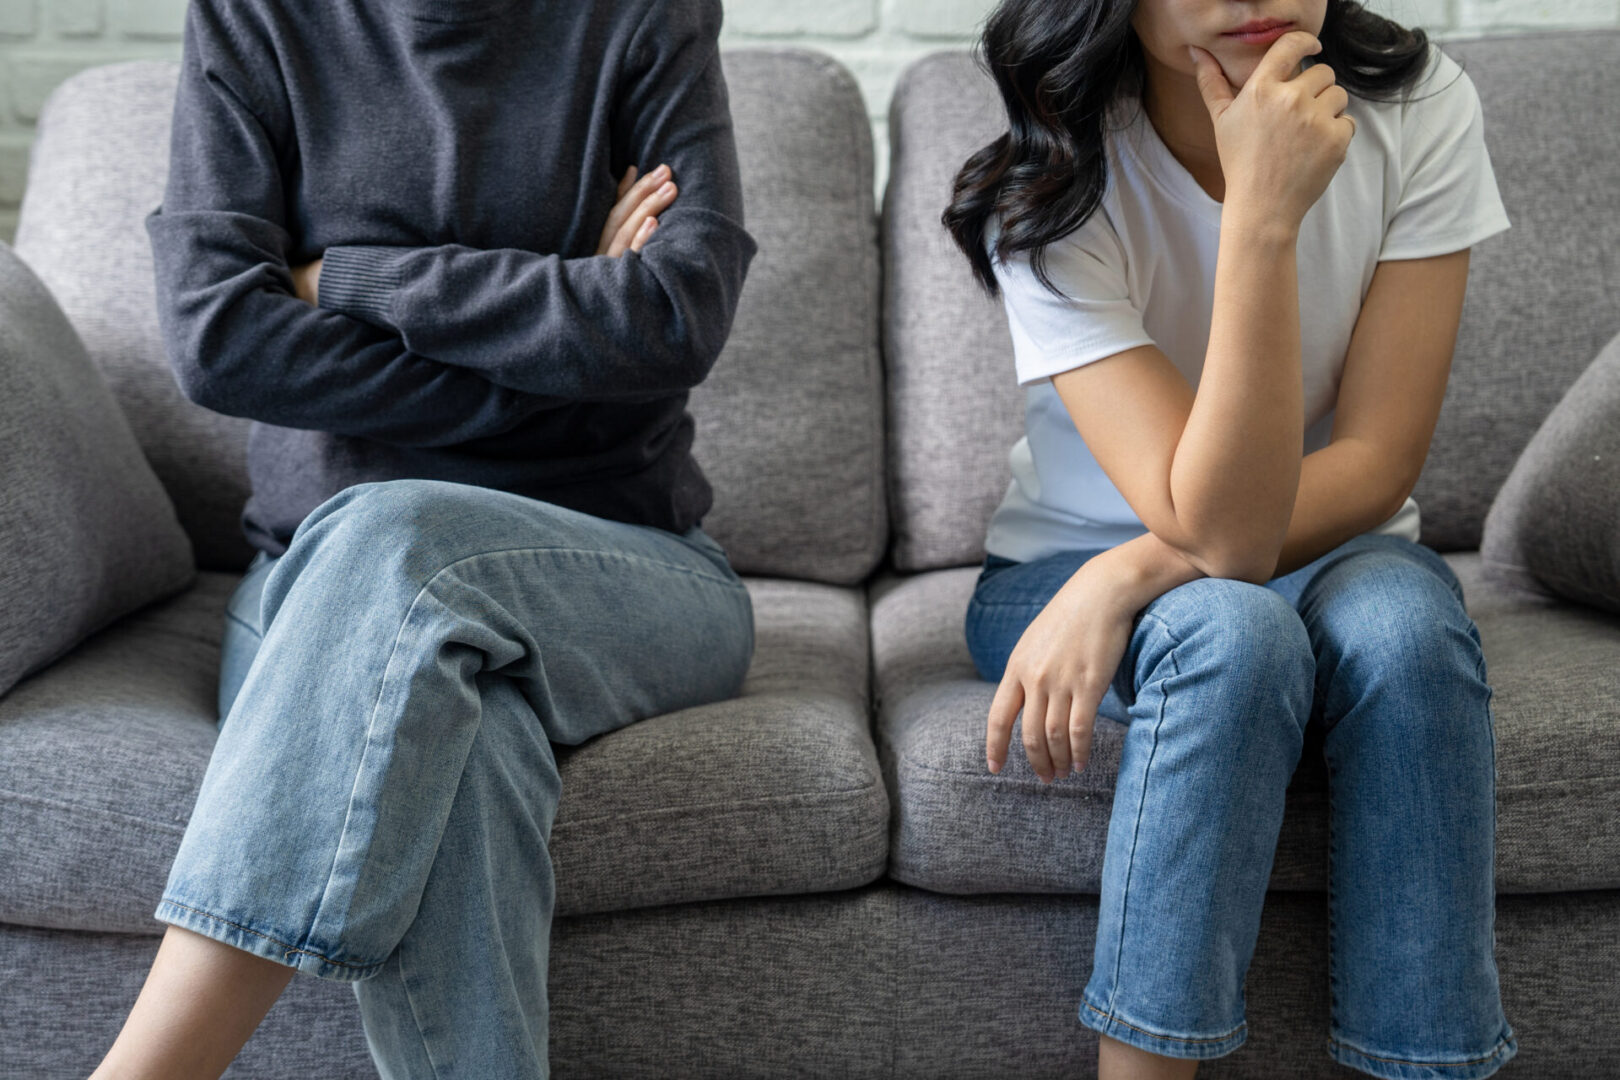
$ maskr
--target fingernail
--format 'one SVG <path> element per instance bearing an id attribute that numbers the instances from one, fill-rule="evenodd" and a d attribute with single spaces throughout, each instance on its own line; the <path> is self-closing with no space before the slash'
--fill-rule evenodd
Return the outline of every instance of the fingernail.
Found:
<path id="1" fill-rule="evenodd" d="M 667 177 L 670 172 L 669 167 L 665 164 L 661 164 L 655 171 L 655 175 L 661 179 Z"/>
<path id="2" fill-rule="evenodd" d="M 1197 53 L 1196 48 L 1192 46 L 1188 46 L 1188 54 L 1192 62 L 1196 65 L 1197 61 Z"/>
<path id="3" fill-rule="evenodd" d="M 666 182 L 660 187 L 659 192 L 660 195 L 669 195 L 674 193 L 675 187 L 672 182 Z"/>

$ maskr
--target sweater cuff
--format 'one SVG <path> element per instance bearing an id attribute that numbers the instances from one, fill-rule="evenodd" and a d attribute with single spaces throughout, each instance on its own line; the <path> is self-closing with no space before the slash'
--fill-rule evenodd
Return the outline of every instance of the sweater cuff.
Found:
<path id="1" fill-rule="evenodd" d="M 392 327 L 391 312 L 392 298 L 400 283 L 400 260 L 409 249 L 385 246 L 332 246 L 324 250 L 317 288 L 318 306 L 348 314 L 378 325 Z"/>

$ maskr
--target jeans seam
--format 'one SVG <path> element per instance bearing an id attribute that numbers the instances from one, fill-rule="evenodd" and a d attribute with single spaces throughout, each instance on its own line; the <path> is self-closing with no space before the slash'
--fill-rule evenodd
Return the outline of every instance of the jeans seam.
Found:
<path id="1" fill-rule="evenodd" d="M 234 622 L 250 633 L 257 637 L 262 641 L 263 635 L 262 631 L 256 628 L 231 611 L 227 610 L 226 615 L 227 620 Z"/>
<path id="2" fill-rule="evenodd" d="M 630 561 L 638 561 L 672 571 L 686 574 L 734 589 L 746 590 L 746 585 L 734 576 L 729 578 L 716 574 L 705 573 L 699 570 L 636 553 L 610 549 L 553 545 L 522 545 L 514 547 L 481 551 L 461 557 L 443 566 L 431 576 L 422 588 L 426 589 L 442 574 L 464 562 L 487 556 L 518 552 L 529 553 L 579 554 L 610 557 Z"/>
<path id="3" fill-rule="evenodd" d="M 1130 1023 L 1112 1012 L 1105 1012 L 1089 1002 L 1084 1002 L 1086 1008 L 1107 1019 L 1153 1038 L 1167 1041 L 1187 1043 L 1211 1043 L 1227 1041 L 1243 1030 L 1246 1025 L 1246 1021 L 1240 1024 L 1229 1032 L 1217 1037 L 1205 1038 L 1197 1038 L 1160 1035 Z"/>
<path id="4" fill-rule="evenodd" d="M 356 963 L 340 961 L 315 951 L 301 948 L 250 927 L 205 910 L 182 903 L 166 896 L 163 902 L 182 909 L 196 913 L 210 919 L 230 925 L 280 946 L 290 952 L 313 956 L 324 962 L 347 968 L 361 968 L 374 967 L 374 963 Z"/>
<path id="5" fill-rule="evenodd" d="M 397 947 L 400 985 L 411 1011 L 411 1019 L 421 1043 L 423 1054 L 435 1078 L 441 1074 L 435 1061 L 422 1026 L 421 1015 L 411 990 L 411 982 L 406 972 L 404 962 L 405 951 L 402 946 Z"/>
<path id="6" fill-rule="evenodd" d="M 1156 755 L 1158 737 L 1167 705 L 1167 695 L 1161 686 L 1159 711 L 1153 729 L 1153 741 L 1148 760 L 1143 769 L 1142 787 L 1137 807 L 1130 851 L 1127 856 L 1125 879 L 1121 894 L 1118 938 L 1107 1016 L 1114 1013 L 1120 985 L 1120 972 L 1127 923 L 1129 886 L 1139 834 L 1151 766 Z M 1162 620 L 1154 617 L 1173 644 L 1167 655 L 1176 675 L 1180 674 L 1176 651 L 1182 643 Z"/>
<path id="7" fill-rule="evenodd" d="M 1373 1060 L 1430 1068 L 1463 1067 L 1488 1061 L 1499 1055 L 1506 1040 L 1499 1039 L 1495 1048 L 1484 1056 L 1455 1063 L 1414 1061 L 1381 1056 L 1369 1053 L 1339 1039 L 1332 1040 L 1337 1046 Z"/>

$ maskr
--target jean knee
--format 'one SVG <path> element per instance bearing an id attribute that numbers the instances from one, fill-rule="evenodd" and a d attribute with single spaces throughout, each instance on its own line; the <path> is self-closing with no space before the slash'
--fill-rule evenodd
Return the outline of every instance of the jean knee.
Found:
<path id="1" fill-rule="evenodd" d="M 1447 581 L 1423 566 L 1405 559 L 1391 559 L 1365 571 L 1352 588 L 1315 597 L 1311 613 L 1312 629 L 1336 664 L 1364 681 L 1393 679 L 1413 687 L 1459 674 L 1469 677 L 1484 676 L 1484 652 L 1478 628 Z"/>
<path id="2" fill-rule="evenodd" d="M 1295 715 L 1302 731 L 1307 720 L 1315 684 L 1315 656 L 1304 623 L 1288 599 L 1263 586 L 1235 579 L 1205 577 L 1170 590 L 1144 609 L 1144 621 L 1155 620 L 1176 645 L 1176 670 L 1183 673 L 1196 670 L 1214 671 L 1229 692 L 1244 697 L 1266 696 L 1284 702 Z M 1235 718 L 1252 715 L 1248 709 L 1235 708 L 1227 712 Z"/>
<path id="3" fill-rule="evenodd" d="M 1145 613 L 1161 621 L 1171 634 L 1183 640 L 1202 636 L 1202 653 L 1225 668 L 1236 666 L 1257 671 L 1274 670 L 1295 672 L 1313 665 L 1311 641 L 1298 612 L 1282 595 L 1261 585 L 1235 579 L 1206 577 L 1176 587 L 1149 605 Z"/>

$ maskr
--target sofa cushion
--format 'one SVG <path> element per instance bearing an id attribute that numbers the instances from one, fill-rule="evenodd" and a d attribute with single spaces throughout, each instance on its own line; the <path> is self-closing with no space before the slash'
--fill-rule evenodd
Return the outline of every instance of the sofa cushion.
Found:
<path id="1" fill-rule="evenodd" d="M 703 523 L 740 571 L 854 585 L 877 564 L 888 540 L 881 457 L 883 409 L 878 334 L 879 283 L 871 134 L 860 92 L 851 74 L 833 59 L 805 49 L 741 49 L 724 52 L 750 232 L 759 243 L 727 346 L 711 375 L 690 397 L 698 433 L 693 451 L 715 489 L 715 504 Z M 59 83 L 41 109 L 15 246 L 56 293 L 130 416 L 136 433 L 172 497 L 205 569 L 241 571 L 252 556 L 238 522 L 248 491 L 244 452 L 249 421 L 209 412 L 180 395 L 157 326 L 152 256 L 142 217 L 163 198 L 178 61 L 135 60 L 88 68 Z"/>
<path id="2" fill-rule="evenodd" d="M 876 880 L 886 866 L 888 805 L 869 731 L 867 611 L 857 589 L 749 578 L 756 617 L 756 656 L 739 698 L 653 718 L 558 752 L 563 795 L 552 833 L 559 915 L 715 898 L 844 889 Z M 216 689 L 225 604 L 239 576 L 203 571 L 192 589 L 110 626 L 53 667 L 21 682 L 0 704 L 0 902 L 0 922 L 81 930 L 161 933 L 162 924 L 152 919 L 217 735 Z"/>
<path id="3" fill-rule="evenodd" d="M 1480 555 L 1486 572 L 1506 582 L 1620 613 L 1620 339 L 1617 335 L 1579 377 L 1528 444 L 1496 496 L 1484 524 Z"/>
<path id="4" fill-rule="evenodd" d="M 143 605 L 188 587 L 196 576 L 192 549 L 167 495 L 145 458 L 120 408 L 58 304 L 33 270 L 7 245 L 0 242 L 0 554 L 0 697 L 25 675 L 46 666 L 96 630 Z"/>
<path id="5" fill-rule="evenodd" d="M 1466 68 L 1481 98 L 1490 157 L 1513 229 L 1475 250 L 1448 391 L 1418 488 L 1423 541 L 1441 551 L 1477 549 L 1490 500 L 1540 422 L 1601 346 L 1620 329 L 1620 187 L 1619 97 L 1607 85 L 1607 74 L 1620 58 L 1620 30 L 1586 30 L 1445 41 L 1443 49 Z M 940 222 L 954 175 L 968 155 L 1005 130 L 1005 117 L 992 85 L 964 52 L 945 52 L 920 60 L 901 77 L 890 109 L 891 171 L 883 230 L 886 298 L 884 334 L 890 405 L 890 459 L 895 567 L 909 571 L 968 564 L 981 559 L 987 522 L 1010 480 L 1006 453 L 1022 432 L 1022 395 L 1014 379 L 1010 339 L 1001 305 L 984 297 Z M 1573 96 L 1583 108 L 1548 110 L 1544 103 Z"/>
<path id="6" fill-rule="evenodd" d="M 1097 892 L 1125 725 L 1099 715 L 1088 765 L 1081 773 L 1047 786 L 1036 779 L 1015 736 L 1001 775 L 990 775 L 984 765 L 985 718 L 996 686 L 977 677 L 963 638 L 963 620 L 978 570 L 961 568 L 902 577 L 886 576 L 873 585 L 872 614 L 880 757 L 893 798 L 890 876 L 909 884 L 948 893 Z M 1497 888 L 1501 893 L 1620 888 L 1620 678 L 1620 619 L 1616 617 L 1485 579 L 1477 552 L 1444 556 L 1463 584 L 1468 610 L 1480 629 L 1491 684 L 1497 744 Z M 1327 781 L 1319 725 L 1312 725 L 1290 786 L 1270 884 L 1273 889 L 1325 891 L 1327 880 Z"/>

